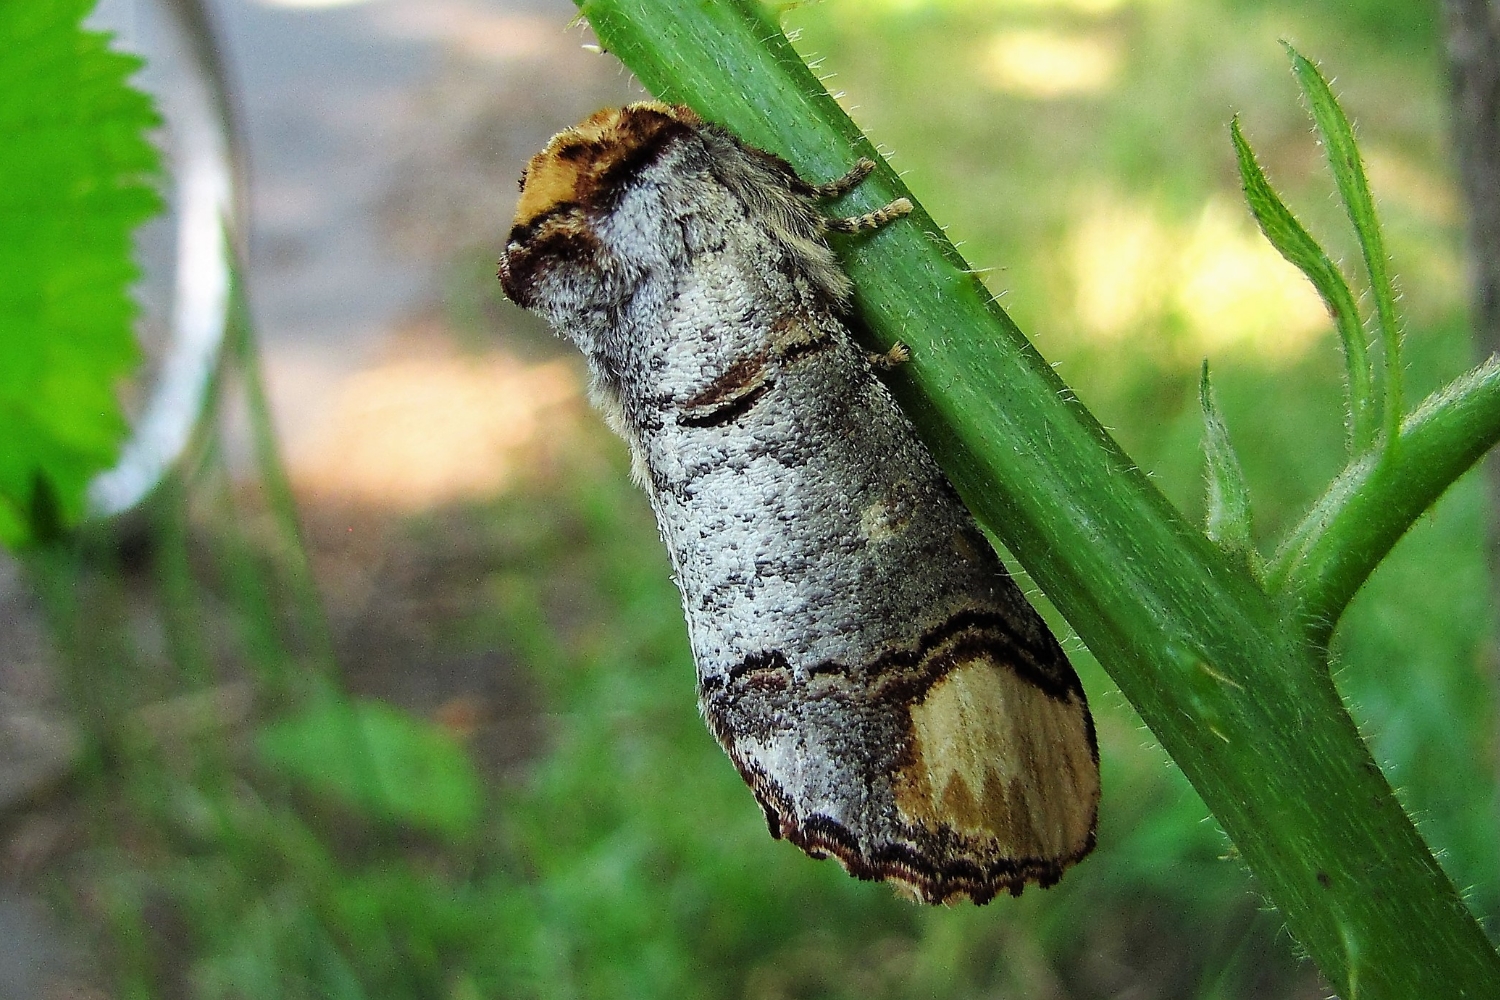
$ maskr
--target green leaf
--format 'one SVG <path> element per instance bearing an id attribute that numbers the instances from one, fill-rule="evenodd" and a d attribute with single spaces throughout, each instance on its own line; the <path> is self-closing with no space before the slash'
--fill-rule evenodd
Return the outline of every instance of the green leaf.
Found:
<path id="1" fill-rule="evenodd" d="M 1206 460 L 1207 499 L 1206 534 L 1227 552 L 1244 560 L 1248 568 L 1255 569 L 1255 558 L 1251 540 L 1251 510 L 1249 492 L 1240 463 L 1231 443 L 1227 427 L 1218 411 L 1210 380 L 1209 365 L 1204 361 L 1200 383 L 1200 399 L 1204 420 L 1204 449 Z"/>
<path id="2" fill-rule="evenodd" d="M 259 757 L 267 767 L 316 792 L 330 793 L 377 820 L 402 823 L 461 840 L 473 835 L 481 814 L 481 795 L 478 777 L 464 749 L 440 727 L 376 702 L 348 703 L 334 700 L 266 726 L 255 741 Z"/>
<path id="3" fill-rule="evenodd" d="M 62 525 L 82 515 L 86 482 L 114 459 L 126 428 L 115 389 L 137 361 L 138 349 L 131 328 L 135 308 L 128 290 L 137 273 L 131 258 L 131 231 L 162 204 L 151 182 L 159 168 L 158 153 L 145 136 L 159 121 L 148 98 L 126 84 L 140 60 L 109 51 L 105 35 L 81 29 L 81 21 L 92 5 L 86 0 L 28 0 L 0 4 L 0 217 L 0 543 L 16 546 L 34 540 L 31 515 L 38 482 L 46 482 Z"/>
<path id="4" fill-rule="evenodd" d="M 1335 323 L 1343 348 L 1347 373 L 1351 450 L 1358 455 L 1372 446 L 1379 428 L 1379 402 L 1375 394 L 1365 337 L 1352 293 L 1342 273 L 1271 187 L 1242 132 L 1237 114 L 1230 126 L 1246 200 L 1263 234 L 1284 258 L 1302 271 L 1318 292 Z"/>
<path id="5" fill-rule="evenodd" d="M 1395 308 L 1395 295 L 1380 227 L 1351 125 L 1326 80 L 1312 62 L 1287 45 L 1296 78 L 1305 96 L 1325 146 L 1325 152 L 1343 204 L 1356 232 L 1368 273 L 1383 357 L 1385 403 L 1383 417 L 1387 447 L 1393 447 L 1398 438 L 1402 416 L 1402 368 L 1400 358 L 1400 330 Z"/>

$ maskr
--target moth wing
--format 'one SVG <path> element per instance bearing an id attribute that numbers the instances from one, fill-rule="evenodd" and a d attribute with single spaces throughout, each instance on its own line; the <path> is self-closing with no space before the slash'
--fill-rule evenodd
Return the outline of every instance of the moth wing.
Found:
<path id="1" fill-rule="evenodd" d="M 835 857 L 858 878 L 891 880 L 928 904 L 966 897 L 982 903 L 1005 890 L 1017 895 L 1030 881 L 1049 886 L 1093 848 L 1099 793 L 1097 749 L 1091 716 L 1066 659 L 1067 684 L 1042 683 L 1021 664 L 1004 629 L 979 625 L 955 630 L 914 660 L 882 677 L 818 676 L 799 682 L 790 669 L 774 663 L 733 680 L 704 703 L 710 723 L 760 802 L 771 831 L 818 857 Z"/>

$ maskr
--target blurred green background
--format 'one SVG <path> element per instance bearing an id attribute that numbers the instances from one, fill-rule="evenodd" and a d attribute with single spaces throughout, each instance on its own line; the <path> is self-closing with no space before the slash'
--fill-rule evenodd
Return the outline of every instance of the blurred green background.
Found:
<path id="1" fill-rule="evenodd" d="M 502 300 L 491 268 L 508 221 L 511 161 L 566 124 L 522 103 L 490 104 L 482 72 L 447 64 L 421 104 L 471 170 L 413 141 L 382 210 L 391 236 L 437 261 L 437 301 L 347 382 L 320 446 L 289 453 L 297 520 L 280 493 L 282 466 L 235 457 L 246 422 L 269 430 L 271 418 L 231 391 L 195 462 L 126 527 L 92 526 L 75 543 L 26 556 L 27 603 L 52 636 L 41 653 L 82 736 L 72 779 L 5 815 L 7 836 L 51 830 L 51 840 L 8 870 L 55 901 L 89 942 L 77 987 L 116 997 L 740 997 L 1315 998 L 1327 993 L 1197 798 L 1065 623 L 1046 609 L 1081 673 L 1098 723 L 1105 788 L 1097 852 L 1054 888 L 987 905 L 921 910 L 768 837 L 757 806 L 700 721 L 678 597 L 644 497 L 629 482 L 624 448 L 581 403 L 581 362 Z M 1311 288 L 1260 239 L 1242 202 L 1226 125 L 1237 112 L 1270 177 L 1313 232 L 1348 258 L 1354 249 L 1277 38 L 1320 60 L 1357 125 L 1403 295 L 1411 399 L 1472 365 L 1478 352 L 1465 325 L 1463 213 L 1446 136 L 1445 80 L 1436 4 L 1376 0 L 823 0 L 786 12 L 796 43 L 895 165 L 1037 346 L 1182 511 L 1203 515 L 1197 372 L 1205 357 L 1251 485 L 1259 537 L 1277 537 L 1337 473 L 1343 456 L 1341 365 L 1333 332 Z M 1360 595 L 1335 637 L 1340 686 L 1405 805 L 1492 934 L 1500 914 L 1493 597 L 1484 555 L 1490 505 L 1482 478 L 1471 473 L 1409 534 Z M 502 455 L 501 471 L 464 479 L 472 455 Z M 564 23 L 568 12 L 549 8 L 513 24 Z M 615 85 L 585 78 L 580 103 Z M 230 384 L 258 377 L 243 354 Z"/>

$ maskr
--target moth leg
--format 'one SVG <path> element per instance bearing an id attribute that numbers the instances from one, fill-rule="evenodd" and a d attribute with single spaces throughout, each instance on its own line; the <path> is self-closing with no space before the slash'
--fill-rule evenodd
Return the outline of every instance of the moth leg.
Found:
<path id="1" fill-rule="evenodd" d="M 869 352 L 865 355 L 871 367 L 879 371 L 890 371 L 909 361 L 911 357 L 911 350 L 903 342 L 897 341 L 886 352 Z"/>
<path id="2" fill-rule="evenodd" d="M 844 233 L 857 233 L 863 231 L 877 229 L 896 219 L 906 216 L 913 210 L 913 204 L 907 199 L 902 197 L 877 210 L 854 217 L 827 219 L 825 223 L 825 230 Z"/>
<path id="3" fill-rule="evenodd" d="M 861 158 L 845 175 L 823 184 L 810 185 L 810 194 L 817 199 L 830 200 L 841 197 L 860 184 L 875 168 L 875 163 L 867 158 Z"/>

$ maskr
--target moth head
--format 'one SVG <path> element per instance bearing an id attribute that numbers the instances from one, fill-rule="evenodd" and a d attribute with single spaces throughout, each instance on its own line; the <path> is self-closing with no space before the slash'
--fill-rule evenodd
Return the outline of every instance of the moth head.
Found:
<path id="1" fill-rule="evenodd" d="M 607 218 L 616 209 L 620 195 L 644 165 L 650 164 L 670 139 L 698 129 L 703 123 L 690 109 L 651 102 L 597 112 L 581 123 L 554 136 L 544 150 L 531 159 L 520 177 L 521 193 L 507 243 L 499 262 L 499 276 L 507 296 L 522 306 L 542 313 L 561 329 L 572 334 L 577 310 L 608 308 L 622 292 L 621 265 L 603 235 Z"/>

